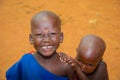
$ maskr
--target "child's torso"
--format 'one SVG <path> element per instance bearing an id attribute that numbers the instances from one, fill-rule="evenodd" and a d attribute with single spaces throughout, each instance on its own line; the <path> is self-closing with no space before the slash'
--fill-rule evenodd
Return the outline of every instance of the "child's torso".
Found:
<path id="1" fill-rule="evenodd" d="M 33 75 L 38 75 L 39 74 L 41 79 L 42 77 L 43 79 L 44 80 L 44 78 L 46 78 L 53 79 L 53 80 L 58 78 L 58 77 L 62 79 L 66 78 L 65 79 L 67 78 L 63 77 L 60 76 L 67 76 L 65 72 L 64 64 L 60 63 L 62 62 L 57 61 L 50 63 L 49 62 L 45 63 L 42 65 L 36 61 L 35 57 L 31 54 L 25 54 L 29 56 L 27 57 L 28 59 L 24 62 L 23 66 L 24 65 L 22 69 L 23 69 L 24 72 L 25 70 L 24 74 L 27 74 L 32 76 Z"/>

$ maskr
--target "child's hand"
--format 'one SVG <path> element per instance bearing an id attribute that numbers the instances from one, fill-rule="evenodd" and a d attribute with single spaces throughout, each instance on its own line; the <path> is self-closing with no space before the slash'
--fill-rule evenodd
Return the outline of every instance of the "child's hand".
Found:
<path id="1" fill-rule="evenodd" d="M 67 61 L 68 65 L 69 63 L 71 67 L 75 69 L 73 70 L 76 70 L 81 67 L 79 65 L 77 62 L 77 60 L 76 60 L 71 57 L 69 57 L 69 59 Z"/>
<path id="2" fill-rule="evenodd" d="M 73 68 L 75 69 L 73 70 L 78 70 L 76 69 L 80 68 L 79 63 L 78 61 L 69 56 L 68 56 L 64 53 L 60 52 L 59 54 L 60 58 L 60 61 L 66 63 L 67 63 Z"/>
<path id="3" fill-rule="evenodd" d="M 65 53 L 61 52 L 59 53 L 58 53 L 60 57 L 61 58 L 59 58 L 61 62 L 67 62 L 68 58 L 68 57 Z"/>

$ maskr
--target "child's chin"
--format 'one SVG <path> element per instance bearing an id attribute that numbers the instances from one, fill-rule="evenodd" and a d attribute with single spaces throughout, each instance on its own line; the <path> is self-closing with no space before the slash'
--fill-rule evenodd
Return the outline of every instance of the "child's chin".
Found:
<path id="1" fill-rule="evenodd" d="M 47 53 L 42 55 L 47 58 L 48 58 L 52 56 L 54 54 L 52 53 Z"/>

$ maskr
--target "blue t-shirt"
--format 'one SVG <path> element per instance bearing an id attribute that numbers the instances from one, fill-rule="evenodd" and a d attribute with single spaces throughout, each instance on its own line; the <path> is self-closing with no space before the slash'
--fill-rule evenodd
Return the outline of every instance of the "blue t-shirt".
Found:
<path id="1" fill-rule="evenodd" d="M 37 62 L 32 54 L 25 54 L 22 58 L 9 69 L 8 70 L 6 73 L 6 76 L 7 80 L 68 80 L 68 78 L 66 77 L 58 76 L 48 71 L 44 68 Z"/>

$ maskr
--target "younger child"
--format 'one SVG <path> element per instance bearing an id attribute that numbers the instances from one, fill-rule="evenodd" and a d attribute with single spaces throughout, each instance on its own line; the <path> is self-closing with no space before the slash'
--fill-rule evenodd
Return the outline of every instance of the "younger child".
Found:
<path id="1" fill-rule="evenodd" d="M 75 59 L 73 59 L 70 57 L 68 57 L 64 54 L 60 54 L 61 58 L 60 58 L 62 62 L 66 62 L 70 64 L 70 65 L 76 72 L 77 80 L 108 80 L 108 75 L 106 63 L 104 62 L 102 58 L 105 50 L 106 49 L 106 45 L 104 41 L 99 37 L 94 35 L 88 35 L 84 37 L 83 37 L 77 49 L 77 55 Z"/>
<path id="2" fill-rule="evenodd" d="M 60 57 L 56 51 L 61 43 L 62 43 L 63 39 L 63 33 L 61 31 L 61 21 L 59 17 L 55 14 L 49 11 L 42 11 L 34 16 L 31 21 L 31 33 L 29 37 L 30 39 L 31 44 L 33 44 L 35 49 L 37 51 L 32 54 L 26 54 L 17 62 L 6 72 L 6 76 L 7 80 L 69 80 L 73 80 L 74 73 L 72 67 L 71 69 L 70 65 L 61 63 L 60 59 L 59 61 L 59 57 Z"/>

